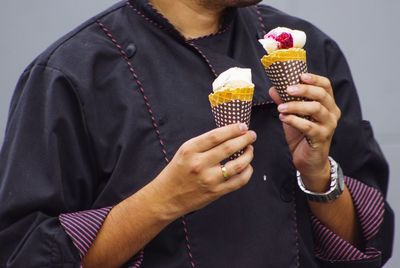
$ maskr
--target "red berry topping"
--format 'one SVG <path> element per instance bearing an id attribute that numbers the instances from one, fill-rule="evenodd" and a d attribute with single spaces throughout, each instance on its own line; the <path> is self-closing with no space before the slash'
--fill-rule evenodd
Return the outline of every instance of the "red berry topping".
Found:
<path id="1" fill-rule="evenodd" d="M 280 49 L 285 49 L 292 48 L 293 46 L 293 38 L 291 34 L 289 33 L 283 32 L 278 36 L 274 39 L 280 43 L 279 48 Z"/>

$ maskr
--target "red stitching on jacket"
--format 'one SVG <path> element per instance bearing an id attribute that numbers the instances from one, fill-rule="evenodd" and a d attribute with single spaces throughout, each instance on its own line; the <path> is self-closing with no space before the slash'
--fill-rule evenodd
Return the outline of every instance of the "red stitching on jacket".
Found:
<path id="1" fill-rule="evenodd" d="M 292 195 L 293 197 L 293 214 L 294 226 L 296 237 L 295 236 L 296 242 L 296 267 L 300 267 L 299 250 L 299 239 L 298 230 L 297 217 L 297 213 L 296 208 L 297 210 L 296 197 L 296 185 L 293 185 Z"/>
<path id="2" fill-rule="evenodd" d="M 160 142 L 164 156 L 165 161 L 169 164 L 169 161 L 165 147 L 165 143 L 161 138 L 159 129 L 152 111 L 150 104 L 146 95 L 145 94 L 144 89 L 126 53 L 122 47 L 118 42 L 113 36 L 108 28 L 97 19 L 97 23 L 103 31 L 110 39 L 112 42 L 118 49 L 122 57 L 127 64 L 132 75 L 139 88 L 149 112 L 155 132 L 156 132 Z M 185 235 L 185 241 L 188 252 L 190 263 L 192 268 L 196 268 L 194 261 L 193 255 L 191 249 L 189 237 L 187 228 L 187 224 L 184 216 L 182 216 L 181 221 L 182 222 Z M 139 266 L 134 266 L 134 268 L 139 268 L 143 260 L 144 252 L 139 260 Z"/>
<path id="3" fill-rule="evenodd" d="M 196 267 L 193 258 L 194 260 L 191 250 L 190 242 L 188 234 L 187 223 L 185 219 L 185 216 L 182 216 L 182 222 L 185 234 L 186 245 L 188 250 L 188 253 L 190 261 L 191 267 L 194 268 Z"/>
<path id="4" fill-rule="evenodd" d="M 230 25 L 229 25 L 224 28 L 219 29 L 219 31 L 214 33 L 212 33 L 208 35 L 197 37 L 198 38 L 187 39 L 188 42 L 191 42 L 200 40 L 205 39 L 211 37 L 213 37 L 224 33 L 232 26 Z"/>
<path id="5" fill-rule="evenodd" d="M 154 127 L 156 133 L 161 145 L 163 154 L 165 159 L 168 164 L 170 162 L 169 161 L 165 147 L 165 144 L 160 135 L 160 133 L 159 128 L 157 124 L 150 104 L 146 95 L 145 94 L 144 89 L 141 82 L 138 77 L 135 70 L 128 57 L 126 52 L 113 36 L 109 30 L 98 19 L 97 22 L 98 24 L 104 32 L 118 49 L 123 59 L 125 60 L 134 79 L 137 84 L 142 95 L 151 118 L 153 127 Z"/>
<path id="6" fill-rule="evenodd" d="M 194 43 L 188 42 L 187 43 L 187 44 L 194 48 L 202 57 L 206 62 L 213 73 L 216 78 L 218 75 L 215 70 L 211 63 L 206 56 Z"/>
<path id="7" fill-rule="evenodd" d="M 153 20 L 151 19 L 141 12 L 130 3 L 130 1 L 127 1 L 126 5 L 133 10 L 139 15 L 144 18 L 144 19 L 160 29 L 172 31 L 173 30 L 167 29 Z M 230 25 L 224 28 L 221 28 L 218 32 L 196 38 L 191 39 L 187 39 L 187 41 L 194 41 L 206 38 L 215 36 L 223 33 L 227 31 L 230 27 Z M 158 14 L 159 16 L 164 18 L 164 16 L 160 13 L 159 13 L 157 9 L 155 9 L 149 2 L 148 5 L 152 8 L 154 12 Z M 182 35 L 181 37 L 184 39 L 185 39 Z"/>
<path id="8" fill-rule="evenodd" d="M 147 21 L 157 27 L 161 29 L 166 29 L 161 25 L 159 24 L 147 17 L 141 12 L 134 7 L 128 0 L 126 3 L 126 5 L 134 11 L 140 16 L 142 17 Z"/>
<path id="9" fill-rule="evenodd" d="M 197 46 L 190 42 L 197 39 L 195 39 L 187 40 L 182 36 L 181 36 L 184 41 L 185 39 L 185 42 L 196 50 L 203 58 L 209 66 L 215 76 L 217 76 L 217 74 L 210 62 L 204 54 Z M 157 27 L 164 30 L 168 30 L 161 25 L 149 18 L 144 14 L 138 10 L 128 1 L 127 2 L 127 6 L 137 13 L 138 15 L 142 17 L 147 21 Z M 227 27 L 222 31 L 214 34 L 208 35 L 211 36 L 216 35 L 222 33 L 226 31 L 228 27 Z M 162 14 L 159 13 L 153 8 L 155 12 L 159 14 L 162 18 Z M 205 36 L 204 38 L 207 37 L 209 36 Z M 200 39 L 203 37 L 199 37 L 201 38 L 197 38 Z"/>
<path id="10" fill-rule="evenodd" d="M 258 17 L 259 23 L 263 33 L 263 36 L 267 34 L 266 29 L 266 27 L 264 23 L 264 19 L 263 18 L 260 9 L 259 11 L 259 6 L 257 5 L 256 4 L 255 9 L 256 10 Z"/>

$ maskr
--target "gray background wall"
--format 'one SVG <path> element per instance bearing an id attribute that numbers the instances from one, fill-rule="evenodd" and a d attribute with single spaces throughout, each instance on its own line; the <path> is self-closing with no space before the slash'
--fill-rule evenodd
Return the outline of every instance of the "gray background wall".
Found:
<path id="1" fill-rule="evenodd" d="M 391 166 L 391 178 L 388 199 L 398 215 L 400 214 L 400 200 L 399 196 L 400 184 L 400 169 L 398 164 L 400 157 L 400 120 L 396 117 L 400 115 L 399 103 L 400 95 L 398 78 L 400 73 L 400 53 L 389 53 L 400 44 L 400 32 L 398 28 L 398 12 L 400 8 L 400 0 L 389 0 L 378 2 L 371 0 L 339 0 L 331 1 L 309 0 L 269 0 L 264 2 L 297 16 L 307 19 L 315 24 L 335 39 L 341 46 L 350 64 L 359 93 L 365 118 L 371 121 L 374 127 L 376 136 Z M 116 0 L 88 0 L 84 1 L 38 0 L 33 1 L 23 0 L 1 0 L 0 19 L 0 145 L 2 142 L 10 98 L 18 78 L 26 65 L 52 42 L 91 16 L 112 4 Z M 385 267 L 392 268 L 400 266 L 400 236 L 396 234 L 394 257 Z M 397 231 L 400 227 L 399 221 L 397 222 Z"/>

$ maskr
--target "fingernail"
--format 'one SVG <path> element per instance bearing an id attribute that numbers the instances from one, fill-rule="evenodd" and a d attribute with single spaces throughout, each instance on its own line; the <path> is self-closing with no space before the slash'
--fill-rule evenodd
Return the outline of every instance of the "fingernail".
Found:
<path id="1" fill-rule="evenodd" d="M 246 124 L 242 123 L 240 125 L 239 123 L 239 128 L 241 132 L 243 132 L 247 130 L 248 130 L 248 128 Z"/>
<path id="2" fill-rule="evenodd" d="M 307 74 L 302 74 L 301 79 L 302 77 L 302 80 L 306 81 L 310 81 L 312 79 L 311 75 Z"/>
<path id="3" fill-rule="evenodd" d="M 278 106 L 278 110 L 281 112 L 285 112 L 288 108 L 288 105 L 286 104 L 281 104 Z"/>
<path id="4" fill-rule="evenodd" d="M 296 86 L 290 86 L 287 88 L 287 92 L 290 93 L 296 93 L 298 91 L 298 87 Z"/>
<path id="5" fill-rule="evenodd" d="M 287 117 L 283 114 L 279 114 L 280 121 L 281 120 L 283 120 Z"/>
<path id="6" fill-rule="evenodd" d="M 257 134 L 253 131 L 249 131 L 251 136 L 255 142 L 256 138 L 257 140 Z"/>

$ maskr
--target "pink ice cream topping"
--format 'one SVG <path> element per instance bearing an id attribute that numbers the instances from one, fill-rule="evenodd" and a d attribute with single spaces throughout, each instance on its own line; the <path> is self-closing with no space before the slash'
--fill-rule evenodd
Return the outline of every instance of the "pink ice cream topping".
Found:
<path id="1" fill-rule="evenodd" d="M 276 50 L 283 49 L 299 48 L 303 48 L 306 42 L 306 35 L 303 31 L 297 30 L 293 30 L 289 28 L 283 27 L 277 27 L 266 34 L 263 39 L 260 39 L 259 41 L 267 52 L 269 54 Z"/>
<path id="2" fill-rule="evenodd" d="M 272 34 L 268 34 L 263 38 L 271 38 L 278 42 L 279 43 L 278 46 L 279 49 L 286 49 L 293 48 L 293 39 L 292 34 L 285 32 L 284 32 L 277 36 Z"/>

